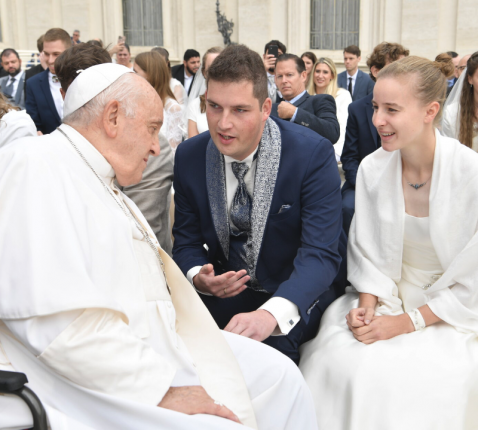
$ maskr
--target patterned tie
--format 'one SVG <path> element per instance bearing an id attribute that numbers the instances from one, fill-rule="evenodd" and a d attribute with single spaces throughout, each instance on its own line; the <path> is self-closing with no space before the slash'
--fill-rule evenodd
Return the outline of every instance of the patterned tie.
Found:
<path id="1" fill-rule="evenodd" d="M 348 91 L 349 91 L 352 96 L 353 94 L 352 79 L 350 76 L 349 80 Z"/>
<path id="2" fill-rule="evenodd" d="M 268 80 L 269 82 L 268 89 L 269 96 L 274 104 L 275 100 L 276 101 L 277 88 L 275 84 L 275 76 L 273 75 L 268 75 Z"/>
<path id="3" fill-rule="evenodd" d="M 14 83 L 16 79 L 13 76 L 3 92 L 5 96 L 6 96 L 9 98 L 13 98 Z"/>
<path id="4" fill-rule="evenodd" d="M 232 170 L 238 181 L 238 186 L 232 203 L 230 215 L 231 220 L 238 230 L 242 232 L 249 232 L 251 227 L 251 221 L 252 199 L 247 190 L 244 178 L 249 169 L 246 163 L 232 162 Z"/>

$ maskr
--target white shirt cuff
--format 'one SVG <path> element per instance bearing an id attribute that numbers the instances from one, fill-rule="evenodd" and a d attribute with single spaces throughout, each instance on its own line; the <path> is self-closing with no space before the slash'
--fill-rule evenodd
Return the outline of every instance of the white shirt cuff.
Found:
<path id="1" fill-rule="evenodd" d="M 278 325 L 274 330 L 271 336 L 288 335 L 289 333 L 301 319 L 297 305 L 287 299 L 280 297 L 272 297 L 259 308 L 267 311 L 272 314 L 277 321 Z"/>
<path id="2" fill-rule="evenodd" d="M 203 266 L 194 266 L 196 267 L 192 267 L 187 273 L 187 279 L 198 293 L 209 296 L 212 296 L 212 294 L 207 293 L 199 291 L 194 285 L 193 283 L 193 279 L 200 271 L 202 267 Z"/>

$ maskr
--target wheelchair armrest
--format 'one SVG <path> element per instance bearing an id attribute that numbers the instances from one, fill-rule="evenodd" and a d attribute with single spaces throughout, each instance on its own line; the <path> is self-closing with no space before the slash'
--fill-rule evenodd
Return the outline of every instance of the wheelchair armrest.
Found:
<path id="1" fill-rule="evenodd" d="M 11 393 L 20 389 L 28 382 L 28 380 L 25 374 L 17 372 L 4 371 L 0 371 L 0 393 Z"/>
<path id="2" fill-rule="evenodd" d="M 47 418 L 46 413 L 40 400 L 32 390 L 24 385 L 29 381 L 24 373 L 5 371 L 0 371 L 0 393 L 14 395 L 20 397 L 28 406 L 32 414 L 34 426 L 32 430 L 47 430 Z"/>

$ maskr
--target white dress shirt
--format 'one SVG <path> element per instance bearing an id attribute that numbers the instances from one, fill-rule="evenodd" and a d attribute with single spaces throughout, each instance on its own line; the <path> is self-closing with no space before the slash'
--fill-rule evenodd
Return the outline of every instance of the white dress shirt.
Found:
<path id="1" fill-rule="evenodd" d="M 50 89 L 56 109 L 61 120 L 63 117 L 63 99 L 60 92 L 61 85 L 60 82 L 53 82 L 53 75 L 49 70 L 49 85 Z"/>
<path id="2" fill-rule="evenodd" d="M 187 94 L 188 94 L 194 77 L 194 75 L 188 76 L 185 68 L 184 73 L 184 86 L 186 93 Z"/>
<path id="3" fill-rule="evenodd" d="M 278 324 L 272 335 L 287 335 L 294 326 L 300 321 L 300 317 L 297 305 L 287 299 L 280 297 L 272 297 L 258 309 L 265 309 L 274 316 Z M 257 161 L 254 157 L 258 149 L 258 146 L 255 151 L 242 161 L 233 159 L 235 158 L 224 155 L 225 167 L 226 193 L 228 214 L 230 214 L 232 203 L 239 183 L 232 170 L 232 162 L 242 162 L 248 165 L 249 169 L 244 178 L 247 190 L 252 197 L 254 193 L 254 186 Z M 188 271 L 187 278 L 193 285 L 193 279 L 199 272 L 202 266 L 195 266 Z M 197 290 L 200 294 L 211 295 L 203 292 Z M 233 225 L 231 219 L 229 224 Z"/>
<path id="4" fill-rule="evenodd" d="M 10 85 L 12 81 L 13 78 L 14 80 L 13 85 L 12 98 L 15 99 L 16 93 L 18 88 L 19 82 L 24 73 L 24 71 L 23 70 L 13 77 L 11 75 L 7 80 L 6 86 Z"/>
<path id="5" fill-rule="evenodd" d="M 358 68 L 354 75 L 351 76 L 347 71 L 347 78 L 346 87 L 348 90 L 349 82 L 350 82 L 349 79 L 352 78 L 352 94 L 353 96 L 356 81 L 358 74 Z"/>

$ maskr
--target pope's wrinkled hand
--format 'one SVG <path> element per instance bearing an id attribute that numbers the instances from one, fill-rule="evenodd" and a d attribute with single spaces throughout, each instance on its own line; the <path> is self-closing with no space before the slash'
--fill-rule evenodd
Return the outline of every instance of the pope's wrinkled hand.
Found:
<path id="1" fill-rule="evenodd" d="M 278 106 L 278 114 L 281 119 L 291 119 L 294 114 L 297 108 L 295 106 L 288 102 L 282 101 Z"/>
<path id="2" fill-rule="evenodd" d="M 228 419 L 235 422 L 240 423 L 238 417 L 230 410 L 225 406 L 215 402 L 207 393 L 203 387 L 199 386 L 185 386 L 181 387 L 170 387 L 161 401 L 157 406 L 190 415 L 203 414 L 213 415 Z"/>
<path id="3" fill-rule="evenodd" d="M 265 310 L 261 309 L 248 313 L 243 313 L 235 315 L 224 329 L 226 331 L 237 334 L 259 341 L 263 341 L 269 337 L 277 326 L 277 322 L 273 315 Z"/>
<path id="4" fill-rule="evenodd" d="M 375 309 L 371 307 L 361 307 L 355 308 L 350 310 L 346 317 L 347 323 L 349 327 L 352 331 L 352 328 L 362 327 L 366 325 L 370 324 L 375 314 Z"/>
<path id="5" fill-rule="evenodd" d="M 196 289 L 204 293 L 208 293 L 221 298 L 226 298 L 233 297 L 239 294 L 247 288 L 246 283 L 251 278 L 247 274 L 247 270 L 241 270 L 237 272 L 232 271 L 216 276 L 212 264 L 207 264 L 202 267 L 200 271 L 193 279 L 193 283 Z"/>

